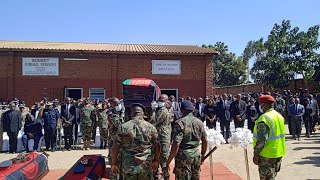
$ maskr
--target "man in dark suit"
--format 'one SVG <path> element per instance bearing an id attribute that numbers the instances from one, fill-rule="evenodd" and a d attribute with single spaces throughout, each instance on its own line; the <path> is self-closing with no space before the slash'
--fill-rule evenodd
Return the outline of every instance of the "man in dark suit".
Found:
<path id="1" fill-rule="evenodd" d="M 72 101 L 70 97 L 67 97 L 65 100 L 65 104 L 61 106 L 61 113 L 62 123 L 64 131 L 65 149 L 69 151 L 71 150 L 72 138 L 73 128 L 73 124 L 75 120 L 75 115 L 76 111 L 75 107 L 71 104 Z"/>
<path id="2" fill-rule="evenodd" d="M 75 110 L 75 117 L 73 121 L 74 130 L 73 133 L 74 144 L 78 144 L 78 128 L 80 125 L 80 115 L 81 103 L 80 106 L 78 105 L 77 101 L 76 101 L 71 98 L 72 102 L 70 103 L 72 103 Z"/>
<path id="3" fill-rule="evenodd" d="M 45 134 L 44 133 L 45 138 L 46 150 L 48 151 L 51 146 L 51 150 L 53 153 L 56 149 L 56 144 L 57 132 L 56 132 L 58 117 L 59 119 L 59 115 L 58 111 L 54 110 L 53 105 L 51 102 L 47 103 L 47 109 L 43 114 L 43 120 L 44 124 L 43 126 Z"/>
<path id="4" fill-rule="evenodd" d="M 203 121 L 204 121 L 204 113 L 205 103 L 204 105 L 203 100 L 200 96 L 200 98 L 198 98 L 197 103 L 195 105 L 195 109 L 194 114 L 195 116 Z"/>
<path id="5" fill-rule="evenodd" d="M 22 117 L 21 112 L 16 109 L 16 104 L 14 103 L 10 103 L 9 106 L 9 111 L 5 112 L 3 116 L 3 124 L 4 132 L 8 132 L 7 133 L 9 137 L 9 141 L 10 147 L 9 152 L 11 153 L 15 153 L 17 148 L 17 139 L 18 133 L 21 129 L 22 125 Z"/>
<path id="6" fill-rule="evenodd" d="M 228 139 L 230 135 L 230 114 L 229 110 L 230 106 L 231 103 L 228 100 L 227 94 L 223 94 L 222 97 L 223 98 L 219 97 L 219 101 L 217 103 L 217 117 L 219 118 L 220 122 L 220 127 L 222 132 L 221 132 L 224 137 L 225 128 L 226 130 L 226 134 L 225 139 Z"/>
<path id="7" fill-rule="evenodd" d="M 34 119 L 41 119 L 42 118 L 41 115 L 41 110 L 42 112 L 41 108 L 41 104 L 40 103 L 36 103 L 33 105 L 35 105 L 34 109 L 31 110 L 31 114 L 33 115 Z"/>
<path id="8" fill-rule="evenodd" d="M 175 98 L 172 94 L 169 98 L 169 100 L 171 103 L 172 110 L 173 112 L 180 111 L 180 107 L 178 102 L 175 101 Z"/>
<path id="9" fill-rule="evenodd" d="M 294 141 L 295 140 L 298 138 L 299 142 L 300 141 L 301 131 L 301 123 L 303 120 L 303 116 L 305 112 L 304 106 L 300 104 L 300 100 L 299 98 L 295 98 L 294 100 L 294 104 L 291 105 L 289 109 L 289 112 L 291 116 L 291 124 L 292 128 L 291 129 Z"/>
<path id="10" fill-rule="evenodd" d="M 178 99 L 179 109 L 181 108 L 181 104 L 185 99 L 182 97 L 181 97 Z"/>
<path id="11" fill-rule="evenodd" d="M 244 123 L 246 116 L 246 105 L 245 101 L 241 100 L 241 94 L 239 94 L 236 96 L 236 100 L 231 103 L 230 107 L 230 111 L 231 117 L 234 121 L 236 128 L 242 128 L 244 127 Z"/>

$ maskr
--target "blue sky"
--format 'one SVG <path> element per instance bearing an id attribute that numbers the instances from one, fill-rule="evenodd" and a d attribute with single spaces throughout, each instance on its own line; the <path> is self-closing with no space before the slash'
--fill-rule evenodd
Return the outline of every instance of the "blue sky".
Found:
<path id="1" fill-rule="evenodd" d="M 222 0 L 218 1 L 208 0 L 126 0 L 53 0 L 49 1 L 41 0 L 1 0 L 0 5 L 0 15 L 1 19 L 0 34 L 0 40 L 29 40 L 52 41 L 91 42 L 132 43 L 163 44 L 189 44 L 193 45 L 212 44 L 218 41 L 223 41 L 228 45 L 230 50 L 238 55 L 241 55 L 248 41 L 266 37 L 275 23 L 280 23 L 284 19 L 291 20 L 292 25 L 305 30 L 309 27 L 320 23 L 320 0 L 308 0 L 304 1 L 292 0 L 247 0 L 240 1 Z"/>

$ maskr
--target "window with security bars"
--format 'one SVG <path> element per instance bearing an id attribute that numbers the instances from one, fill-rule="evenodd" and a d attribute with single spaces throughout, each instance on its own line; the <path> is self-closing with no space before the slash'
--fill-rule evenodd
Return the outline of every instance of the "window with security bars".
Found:
<path id="1" fill-rule="evenodd" d="M 102 102 L 105 98 L 105 89 L 103 88 L 93 88 L 89 89 L 89 96 L 91 100 L 95 100 L 99 99 L 101 101 L 102 99 Z"/>

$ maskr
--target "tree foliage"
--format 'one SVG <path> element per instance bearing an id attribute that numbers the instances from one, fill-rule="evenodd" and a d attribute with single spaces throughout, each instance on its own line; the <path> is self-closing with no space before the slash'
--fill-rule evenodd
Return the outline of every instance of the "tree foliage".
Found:
<path id="1" fill-rule="evenodd" d="M 213 76 L 214 86 L 225 86 L 238 85 L 243 83 L 246 79 L 246 72 L 247 66 L 244 62 L 242 56 L 238 57 L 233 53 L 229 52 L 228 47 L 225 43 L 221 42 L 217 42 L 216 44 L 212 45 L 207 45 L 209 46 L 203 45 L 202 47 L 214 49 L 220 53 L 219 55 L 215 57 L 212 61 L 213 67 Z"/>
<path id="2" fill-rule="evenodd" d="M 251 75 L 255 82 L 267 84 L 274 88 L 282 88 L 288 86 L 291 80 L 298 74 L 302 74 L 305 80 L 312 76 L 312 72 L 314 72 L 315 66 L 318 66 L 320 61 L 319 56 L 316 52 L 320 45 L 318 41 L 319 29 L 319 25 L 310 27 L 307 32 L 300 31 L 298 27 L 292 27 L 290 21 L 284 19 L 281 24 L 275 24 L 265 42 L 262 38 L 256 41 L 249 41 L 243 53 L 244 61 L 248 62 L 250 58 L 254 59 L 254 64 L 251 70 Z"/>

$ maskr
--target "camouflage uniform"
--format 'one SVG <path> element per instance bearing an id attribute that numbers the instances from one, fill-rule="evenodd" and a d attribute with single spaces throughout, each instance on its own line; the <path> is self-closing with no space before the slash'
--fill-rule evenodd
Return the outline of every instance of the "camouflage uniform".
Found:
<path id="1" fill-rule="evenodd" d="M 263 149 L 266 143 L 266 141 L 268 137 L 269 131 L 269 127 L 263 122 L 259 122 L 257 125 L 257 140 L 256 145 L 254 148 L 254 155 L 259 156 L 259 160 L 258 164 L 259 174 L 261 180 L 270 180 L 275 179 L 276 176 L 279 171 L 280 171 L 281 163 L 282 158 L 266 158 L 258 155 L 260 154 L 260 153 Z"/>
<path id="2" fill-rule="evenodd" d="M 102 140 L 106 141 L 108 137 L 108 125 L 107 114 L 107 110 L 101 111 L 98 110 L 97 114 L 98 120 L 98 126 L 100 131 L 100 135 Z"/>
<path id="3" fill-rule="evenodd" d="M 158 132 L 160 145 L 160 158 L 159 162 L 162 169 L 163 176 L 165 180 L 168 180 L 170 176 L 169 171 L 168 173 L 168 168 L 166 168 L 166 163 L 169 157 L 170 152 L 171 136 L 172 127 L 171 126 L 172 115 L 166 107 L 162 107 L 156 112 L 155 116 L 152 117 L 151 122 L 156 128 Z M 154 173 L 154 178 L 157 179 L 159 175 L 159 169 L 158 171 Z"/>
<path id="4" fill-rule="evenodd" d="M 112 152 L 112 148 L 118 135 L 120 129 L 123 122 L 123 118 L 121 110 L 120 112 L 119 112 L 114 109 L 116 108 L 112 108 L 110 109 L 109 109 L 107 114 L 108 116 L 108 135 L 109 133 L 108 140 L 108 154 L 109 164 L 112 164 L 112 160 L 111 156 Z M 110 171 L 110 179 L 119 179 L 119 177 L 114 177 Z M 118 157 L 119 161 L 118 160 L 119 164 L 121 162 L 121 158 L 120 156 Z M 121 164 L 119 167 L 121 173 Z"/>
<path id="5" fill-rule="evenodd" d="M 152 163 L 154 158 L 153 145 L 158 143 L 158 134 L 156 129 L 153 125 L 146 121 L 140 116 L 138 116 L 123 124 L 120 129 L 119 134 L 115 143 L 119 145 L 124 150 L 120 151 L 123 157 L 122 166 L 122 177 L 126 180 L 148 180 L 153 179 L 152 170 Z"/>
<path id="6" fill-rule="evenodd" d="M 22 126 L 20 127 L 24 127 L 26 116 L 26 115 L 30 113 L 28 112 L 30 111 L 26 110 L 26 106 L 25 109 L 21 112 L 22 120 Z"/>
<path id="7" fill-rule="evenodd" d="M 92 137 L 92 122 L 94 119 L 93 115 L 94 113 L 94 107 L 88 104 L 88 105 L 83 106 L 81 110 L 80 111 L 80 118 L 82 133 L 82 138 L 84 142 L 84 148 L 88 147 L 91 144 L 89 144 Z"/>
<path id="8" fill-rule="evenodd" d="M 175 166 L 174 170 L 175 176 L 177 180 L 186 180 L 195 179 L 193 180 L 199 179 L 201 159 L 201 154 L 199 148 L 201 138 L 206 138 L 207 136 L 205 131 L 203 122 L 195 117 L 192 113 L 190 113 L 175 122 L 174 129 L 174 138 L 173 142 L 179 143 L 179 149 L 177 154 L 175 158 Z"/>

